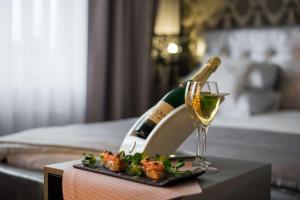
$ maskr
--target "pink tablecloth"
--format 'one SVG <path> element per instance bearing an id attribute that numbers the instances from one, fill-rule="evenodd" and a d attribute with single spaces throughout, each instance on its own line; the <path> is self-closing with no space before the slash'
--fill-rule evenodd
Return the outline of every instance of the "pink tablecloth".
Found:
<path id="1" fill-rule="evenodd" d="M 141 200 L 170 199 L 196 194 L 201 193 L 202 191 L 200 186 L 196 180 L 186 181 L 180 184 L 172 186 L 164 187 L 159 187 L 151 186 L 126 180 L 118 178 L 100 174 L 98 174 L 70 167 L 64 171 L 63 178 L 63 190 L 64 200 L 112 200 L 110 199 L 119 200 L 136 200 L 134 199 Z"/>

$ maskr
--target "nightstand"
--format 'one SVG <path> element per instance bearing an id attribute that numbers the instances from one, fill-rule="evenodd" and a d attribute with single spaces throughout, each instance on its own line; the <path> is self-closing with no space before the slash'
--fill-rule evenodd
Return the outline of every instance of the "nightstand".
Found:
<path id="1" fill-rule="evenodd" d="M 183 199 L 195 199 L 202 200 L 200 199 L 224 200 L 222 199 L 239 200 L 241 199 L 246 200 L 263 200 L 270 199 L 271 179 L 271 166 L 270 164 L 224 158 L 212 157 L 208 157 L 208 160 L 212 162 L 220 171 L 214 174 L 205 174 L 197 178 L 204 193 L 187 197 Z M 63 200 L 62 191 L 62 177 L 64 169 L 65 169 L 75 164 L 81 162 L 77 160 L 63 163 L 48 165 L 44 167 L 44 177 L 45 181 L 44 190 L 44 200 Z"/>

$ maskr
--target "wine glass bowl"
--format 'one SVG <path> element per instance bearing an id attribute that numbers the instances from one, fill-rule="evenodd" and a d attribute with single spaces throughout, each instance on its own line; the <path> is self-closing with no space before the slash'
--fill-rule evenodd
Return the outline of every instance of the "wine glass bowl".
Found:
<path id="1" fill-rule="evenodd" d="M 217 87 L 215 82 L 207 82 L 205 83 L 195 82 L 195 88 L 192 93 L 192 106 L 198 118 L 201 123 L 201 126 L 205 127 L 209 126 L 212 121 L 214 118 L 218 110 L 218 108 L 220 104 L 220 96 L 218 92 L 218 90 L 214 90 L 211 88 L 215 88 Z"/>

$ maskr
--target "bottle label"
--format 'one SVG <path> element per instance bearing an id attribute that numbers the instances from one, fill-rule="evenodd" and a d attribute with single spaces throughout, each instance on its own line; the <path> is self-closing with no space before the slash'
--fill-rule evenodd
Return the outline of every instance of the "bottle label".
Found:
<path id="1" fill-rule="evenodd" d="M 167 103 L 168 102 L 163 101 L 159 101 L 151 110 L 148 116 L 148 118 L 157 124 L 169 113 L 173 110 L 174 110 L 174 107 Z"/>

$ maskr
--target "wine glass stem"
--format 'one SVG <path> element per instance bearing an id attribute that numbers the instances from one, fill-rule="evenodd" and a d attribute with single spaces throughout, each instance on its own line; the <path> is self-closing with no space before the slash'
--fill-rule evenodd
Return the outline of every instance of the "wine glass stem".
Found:
<path id="1" fill-rule="evenodd" d="M 203 163 L 205 160 L 206 151 L 207 143 L 207 138 L 208 126 L 205 126 L 201 125 L 202 132 L 203 142 L 203 152 L 202 150 Z"/>
<path id="2" fill-rule="evenodd" d="M 192 121 L 194 122 L 195 129 L 196 127 L 197 132 L 196 135 L 197 133 L 197 138 L 196 153 L 196 158 L 195 158 L 197 161 L 201 159 L 200 154 L 201 150 L 200 152 L 200 134 L 201 136 L 200 130 L 201 132 L 200 127 L 196 121 Z"/>
<path id="3" fill-rule="evenodd" d="M 203 131 L 200 123 L 196 123 L 197 133 L 197 143 L 196 156 L 196 160 L 200 161 L 199 163 L 203 164 L 204 160 L 204 155 L 205 151 L 204 142 Z"/>
<path id="4" fill-rule="evenodd" d="M 205 164 L 204 161 L 205 163 L 206 148 L 206 140 L 207 136 L 208 126 L 205 126 L 201 125 L 202 139 L 203 144 L 202 145 L 202 153 L 201 157 L 202 157 L 203 164 Z"/>

